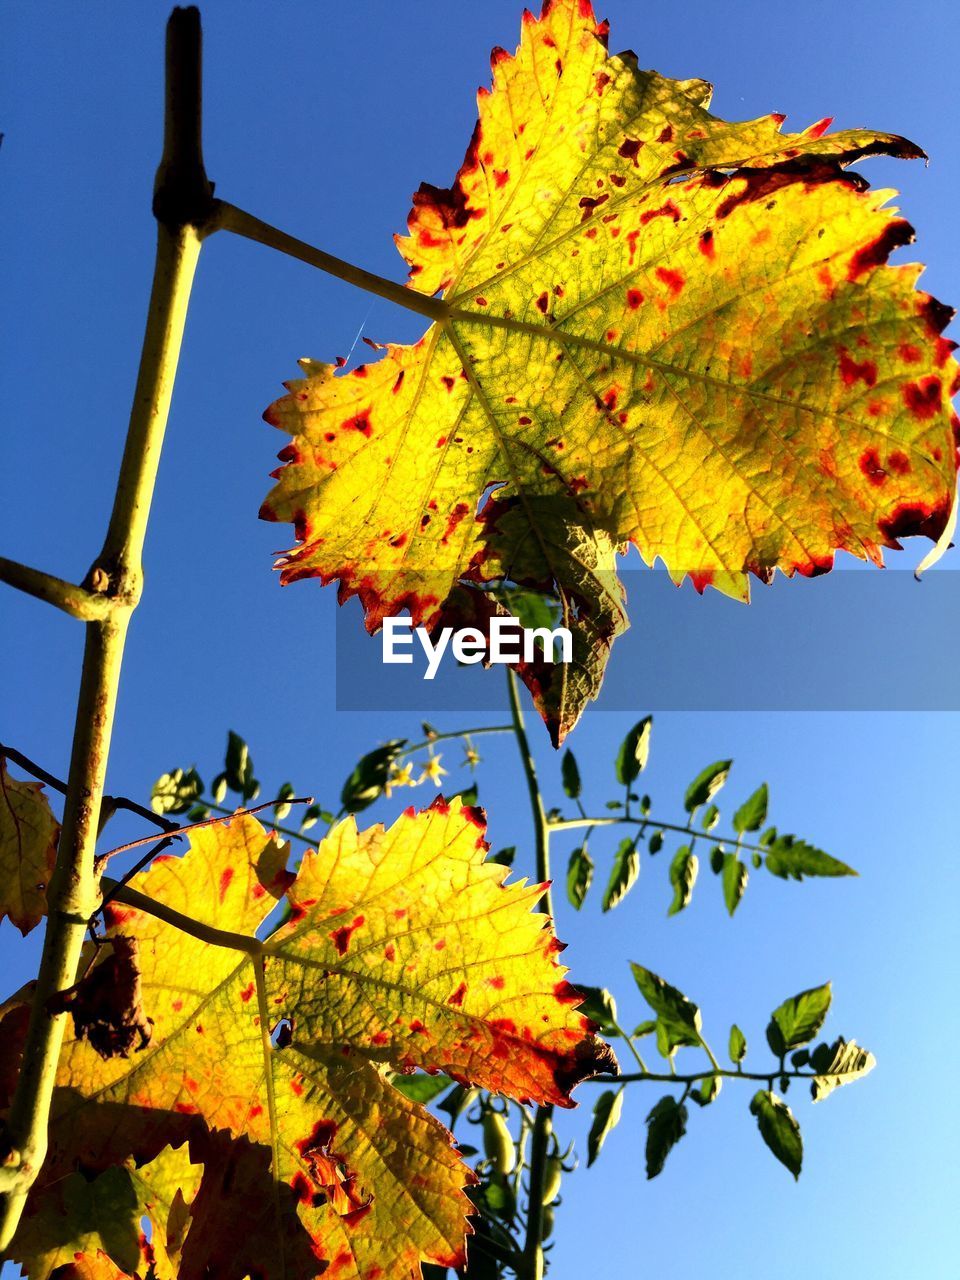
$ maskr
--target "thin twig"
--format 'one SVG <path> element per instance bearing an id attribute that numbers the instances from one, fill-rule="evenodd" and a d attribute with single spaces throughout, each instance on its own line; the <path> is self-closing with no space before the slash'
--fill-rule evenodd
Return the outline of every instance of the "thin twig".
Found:
<path id="1" fill-rule="evenodd" d="M 250 808 L 238 809 L 223 817 L 208 818 L 188 824 L 178 825 L 171 835 L 171 839 L 178 839 L 190 832 L 224 822 L 234 817 L 253 816 L 280 803 L 309 805 L 313 803 L 313 797 L 290 797 L 280 802 L 271 800 Z M 105 864 L 112 856 L 129 851 L 157 840 L 155 836 L 151 835 L 128 842 L 103 853 L 97 861 Z"/>
<path id="2" fill-rule="evenodd" d="M 104 620 L 115 606 L 115 601 L 110 597 L 87 589 L 5 557 L 0 557 L 0 581 L 46 603 L 51 604 L 73 617 L 86 622 Z"/>

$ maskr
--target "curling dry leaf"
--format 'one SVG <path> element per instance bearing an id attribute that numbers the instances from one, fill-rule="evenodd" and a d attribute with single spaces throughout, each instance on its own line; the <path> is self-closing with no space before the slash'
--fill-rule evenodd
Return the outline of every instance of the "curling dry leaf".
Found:
<path id="1" fill-rule="evenodd" d="M 419 1067 L 531 1101 L 570 1105 L 570 1090 L 583 1077 L 616 1066 L 608 1048 L 592 1036 L 557 958 L 558 945 L 547 918 L 532 911 L 543 887 L 505 883 L 506 869 L 484 861 L 483 821 L 479 811 L 441 801 L 419 815 L 408 810 L 391 828 L 358 833 L 352 820 L 339 825 L 292 877 L 284 868 L 286 850 L 250 816 L 196 832 L 185 857 L 159 859 L 131 885 L 163 906 L 198 918 L 232 946 L 210 945 L 129 904 L 109 908 L 110 933 L 138 937 L 143 1002 L 154 1024 L 149 1046 L 128 1058 L 102 1059 L 84 1039 L 69 1040 L 63 1053 L 52 1130 L 53 1150 L 37 1196 L 74 1160 L 89 1169 L 132 1156 L 145 1160 L 165 1143 L 189 1137 L 206 1169 L 180 1262 L 181 1280 L 216 1272 L 229 1280 L 257 1271 L 369 1280 L 418 1276 L 421 1258 L 452 1267 L 463 1262 L 470 1175 L 441 1124 L 391 1086 L 383 1071 Z M 255 935 L 285 897 L 287 919 L 262 942 Z"/>
<path id="2" fill-rule="evenodd" d="M 452 189 L 421 186 L 400 247 L 417 291 L 443 294 L 438 321 L 412 346 L 387 345 L 381 359 L 346 373 L 312 360 L 265 417 L 292 436 L 261 515 L 294 524 L 299 544 L 279 561 L 284 583 L 309 575 L 340 582 L 340 599 L 359 595 L 370 631 L 406 607 L 417 623 L 453 622 L 447 599 L 458 582 L 470 593 L 504 578 L 550 594 L 581 641 L 572 671 L 523 671 L 555 740 L 562 739 L 599 685 L 607 652 L 625 622 L 613 557 L 632 543 L 649 564 L 660 558 L 675 577 L 747 597 L 747 575 L 824 573 L 839 549 L 876 561 L 904 535 L 943 536 L 955 494 L 956 454 L 949 404 L 958 369 L 942 331 L 953 313 L 917 288 L 918 265 L 885 266 L 891 251 L 913 240 L 911 226 L 845 166 L 873 153 L 913 158 L 923 153 L 901 137 L 869 131 L 827 132 L 829 120 L 796 134 L 781 132 L 781 115 L 733 124 L 709 114 L 710 86 L 642 71 L 632 53 L 611 56 L 588 0 L 548 0 L 539 21 L 526 13 L 518 52 L 493 51 L 493 89 L 480 89 L 478 124 Z"/>
<path id="3" fill-rule="evenodd" d="M 7 771 L 5 758 L 0 757 L 0 922 L 6 915 L 24 935 L 35 926 L 46 912 L 46 888 L 55 863 L 59 824 L 52 813 L 41 783 L 15 780 Z"/>

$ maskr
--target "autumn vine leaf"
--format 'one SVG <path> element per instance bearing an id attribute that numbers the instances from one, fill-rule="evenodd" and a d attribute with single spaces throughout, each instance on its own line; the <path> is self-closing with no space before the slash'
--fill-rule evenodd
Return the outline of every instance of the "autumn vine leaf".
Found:
<path id="1" fill-rule="evenodd" d="M 160 857 L 107 912 L 108 938 L 137 937 L 143 1004 L 152 1021 L 152 1039 L 142 1051 L 104 1059 L 84 1037 L 68 1040 L 61 1059 L 51 1133 L 51 1155 L 34 1195 L 33 1214 L 41 1213 L 73 1160 L 94 1171 L 124 1160 L 150 1160 L 164 1144 L 189 1138 L 206 1170 L 192 1213 L 206 1213 L 203 1229 L 185 1234 L 180 1279 L 203 1275 L 215 1262 L 226 1276 L 298 1274 L 305 1264 L 343 1279 L 418 1276 L 421 1258 L 452 1267 L 462 1263 L 469 1201 L 462 1188 L 472 1179 L 442 1125 L 388 1083 L 386 1069 L 434 1071 L 517 1098 L 566 1106 L 578 1080 L 617 1067 L 607 1046 L 596 1040 L 556 957 L 559 947 L 547 918 L 531 910 L 543 892 L 540 885 L 505 885 L 506 869 L 484 861 L 483 815 L 455 800 L 358 834 L 352 819 L 338 825 L 315 852 L 308 852 L 295 879 L 284 867 L 288 850 L 249 816 L 195 831 L 184 857 Z M 261 942 L 264 925 L 282 902 L 287 918 Z M 195 935 L 183 932 L 173 911 L 202 922 Z M 13 1006 L 3 1027 L 12 1040 L 18 1027 Z M 246 1215 L 248 1231 L 229 1228 Z"/>
<path id="2" fill-rule="evenodd" d="M 55 864 L 59 825 L 51 810 L 41 783 L 16 780 L 7 771 L 5 759 L 0 755 L 0 922 L 6 916 L 24 935 L 37 925 L 46 912 L 46 887 Z"/>
<path id="3" fill-rule="evenodd" d="M 436 323 L 412 346 L 387 345 L 381 359 L 348 372 L 313 360 L 264 416 L 292 436 L 261 515 L 294 524 L 298 545 L 279 560 L 283 583 L 310 576 L 339 581 L 340 600 L 359 595 L 370 631 L 404 608 L 426 627 L 484 612 L 489 584 L 509 580 L 552 597 L 579 641 L 572 666 L 521 670 L 557 743 L 599 687 L 609 646 L 626 625 L 614 557 L 632 543 L 649 564 L 660 558 L 674 577 L 747 598 L 749 577 L 824 573 L 839 549 L 876 562 L 906 534 L 942 538 L 952 509 L 958 465 L 949 403 L 959 371 L 942 332 L 953 312 L 916 288 L 918 265 L 885 266 L 892 251 L 913 241 L 913 228 L 846 166 L 873 153 L 916 158 L 921 150 L 899 136 L 863 130 L 828 132 L 829 120 L 796 134 L 781 132 L 782 115 L 734 124 L 709 114 L 710 86 L 641 70 L 633 53 L 611 55 L 588 0 L 547 0 L 539 21 L 526 13 L 518 52 L 493 51 L 493 89 L 479 91 L 479 122 L 452 188 L 420 187 L 400 246 L 416 292 L 442 295 Z"/>

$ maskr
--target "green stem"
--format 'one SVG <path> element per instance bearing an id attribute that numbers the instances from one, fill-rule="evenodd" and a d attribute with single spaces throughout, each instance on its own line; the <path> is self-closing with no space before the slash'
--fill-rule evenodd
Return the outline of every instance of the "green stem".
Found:
<path id="1" fill-rule="evenodd" d="M 196 10 L 174 10 L 167 30 L 167 115 L 164 152 L 155 206 L 168 216 L 158 224 L 156 263 L 139 371 L 112 513 L 102 550 L 83 587 L 98 598 L 103 615 L 88 623 L 62 829 L 56 864 L 48 889 L 48 914 L 42 956 L 19 1075 L 6 1126 L 0 1202 L 0 1253 L 9 1247 L 31 1187 L 46 1156 L 48 1122 L 66 1017 L 47 1012 L 49 998 L 75 984 L 87 923 L 99 904 L 95 849 L 122 658 L 129 621 L 142 589 L 142 551 L 185 322 L 187 306 L 204 230 L 199 225 L 169 221 L 178 193 L 163 186 L 164 163 L 180 184 L 187 173 L 176 147 L 179 139 L 199 124 L 199 17 Z"/>
<path id="2" fill-rule="evenodd" d="M 365 270 L 285 233 L 265 222 L 226 202 L 217 201 L 215 215 L 217 227 L 262 244 L 304 262 L 354 286 L 436 321 L 444 319 L 448 313 L 448 307 L 442 300 L 431 297 Z"/>
<path id="3" fill-rule="evenodd" d="M 612 1025 L 617 1033 L 624 1039 L 641 1072 L 646 1073 L 648 1069 L 642 1057 L 636 1047 L 633 1040 L 615 1020 Z"/>
<path id="4" fill-rule="evenodd" d="M 5 557 L 0 557 L 0 580 L 17 589 L 40 600 L 53 605 L 75 618 L 88 622 L 106 618 L 111 608 L 111 602 L 91 591 Z"/>
<path id="5" fill-rule="evenodd" d="M 543 1193 L 549 1141 L 552 1130 L 552 1106 L 540 1105 L 536 1111 L 530 1145 L 529 1190 L 524 1248 L 517 1270 L 518 1280 L 541 1280 L 543 1273 L 543 1253 L 541 1245 L 543 1226 Z M 549 844 L 550 828 L 537 778 L 535 765 L 526 732 L 520 700 L 518 682 L 513 670 L 508 667 L 507 674 L 509 699 L 513 728 L 527 785 L 534 825 L 536 874 L 539 881 L 547 886 L 538 904 L 538 910 L 552 915 Z"/>
<path id="6" fill-rule="evenodd" d="M 403 758 L 433 745 L 438 742 L 472 737 L 487 734 L 515 733 L 514 725 L 486 726 L 461 730 L 437 733 L 431 737 L 406 747 L 398 754 L 397 758 Z"/>
<path id="7" fill-rule="evenodd" d="M 766 854 L 770 851 L 766 846 L 739 841 L 733 836 L 725 837 L 691 827 L 662 821 L 650 815 L 643 817 L 628 817 L 624 815 L 595 817 L 584 816 L 579 818 L 550 820 L 549 825 L 551 832 L 569 831 L 587 827 L 626 824 L 657 828 L 688 836 L 693 840 L 700 839 L 708 839 L 717 844 L 729 844 L 738 843 L 738 847 L 747 851 Z"/>
<path id="8" fill-rule="evenodd" d="M 790 1079 L 805 1080 L 813 1080 L 817 1078 L 817 1073 L 797 1070 L 766 1072 L 745 1072 L 726 1068 L 717 1068 L 694 1073 L 662 1072 L 654 1072 L 647 1070 L 615 1076 L 607 1075 L 600 1075 L 587 1079 L 582 1083 L 597 1084 L 623 1084 L 645 1082 L 657 1082 L 692 1085 L 703 1080 L 719 1076 L 726 1078 L 753 1081 L 768 1082 L 783 1075 Z"/>

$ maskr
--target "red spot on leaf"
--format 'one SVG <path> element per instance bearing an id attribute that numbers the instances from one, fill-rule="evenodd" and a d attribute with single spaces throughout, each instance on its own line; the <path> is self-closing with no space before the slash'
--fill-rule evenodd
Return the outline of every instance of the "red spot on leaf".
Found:
<path id="1" fill-rule="evenodd" d="M 916 382 L 905 384 L 902 389 L 904 402 L 912 414 L 917 418 L 923 420 L 932 418 L 940 410 L 942 397 L 942 385 L 940 379 L 932 374 Z"/>
<path id="2" fill-rule="evenodd" d="M 245 1003 L 249 1003 L 253 996 L 255 991 L 255 984 L 251 981 L 240 993 L 241 1000 Z"/>
<path id="3" fill-rule="evenodd" d="M 657 267 L 655 273 L 657 277 L 669 290 L 673 296 L 677 296 L 683 289 L 685 282 L 683 275 L 678 271 L 669 268 L 661 267 Z"/>
<path id="4" fill-rule="evenodd" d="M 887 478 L 887 472 L 883 467 L 878 450 L 873 446 L 864 451 L 859 460 L 860 469 L 873 486 L 878 487 L 883 485 Z"/>
<path id="5" fill-rule="evenodd" d="M 457 988 L 448 999 L 447 1003 L 456 1006 L 461 1006 L 465 995 L 467 991 L 467 986 L 465 982 L 461 982 Z"/>
<path id="6" fill-rule="evenodd" d="M 630 310 L 635 310 L 640 307 L 644 300 L 644 295 L 639 289 L 627 289 L 626 297 L 627 305 Z"/>
<path id="7" fill-rule="evenodd" d="M 344 926 L 328 934 L 339 955 L 345 955 L 349 947 L 353 932 L 364 924 L 365 918 L 361 915 L 356 917 L 351 926 Z"/>
<path id="8" fill-rule="evenodd" d="M 842 380 L 847 386 L 852 385 L 859 380 L 869 387 L 875 386 L 877 379 L 877 371 L 876 364 L 870 360 L 859 362 L 854 361 L 844 347 L 839 350 L 839 367 Z"/>
<path id="9" fill-rule="evenodd" d="M 368 411 L 364 411 L 349 418 L 342 423 L 342 430 L 355 430 L 369 438 L 372 432 Z"/>
<path id="10" fill-rule="evenodd" d="M 854 283 L 866 272 L 886 263 L 891 253 L 897 248 L 911 243 L 914 237 L 913 229 L 909 223 L 902 219 L 895 219 L 887 225 L 878 236 L 855 252 L 850 260 L 847 273 L 847 279 Z"/>
<path id="11" fill-rule="evenodd" d="M 638 166 L 637 155 L 644 145 L 643 141 L 630 138 L 626 138 L 618 149 L 618 154 L 622 157 L 631 160 L 636 168 Z"/>

